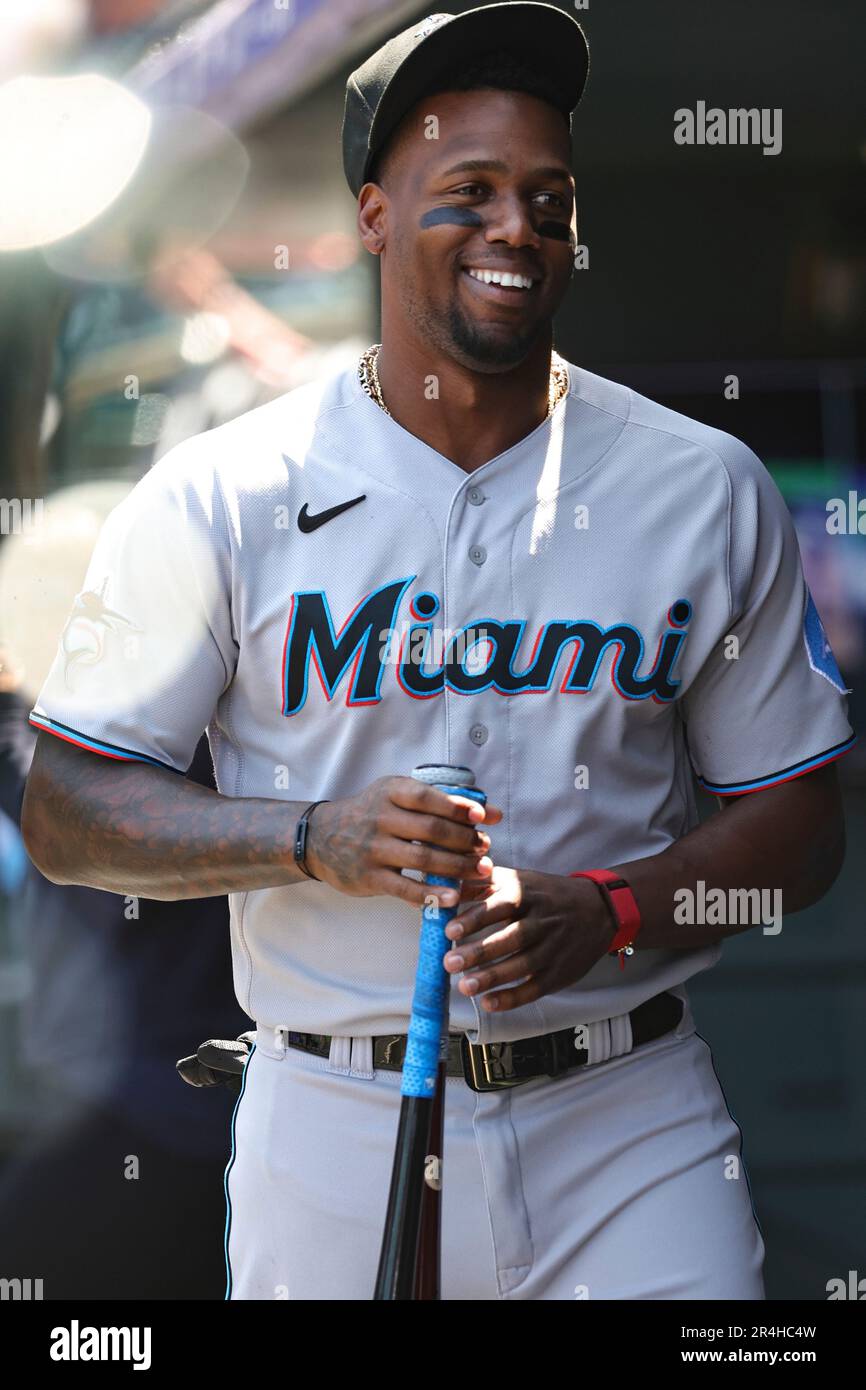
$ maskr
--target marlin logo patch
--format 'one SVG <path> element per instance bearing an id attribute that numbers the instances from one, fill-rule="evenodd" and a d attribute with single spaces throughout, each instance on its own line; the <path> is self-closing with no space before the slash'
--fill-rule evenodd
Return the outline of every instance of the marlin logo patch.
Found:
<path id="1" fill-rule="evenodd" d="M 71 673 L 80 666 L 91 666 L 97 664 L 104 655 L 106 634 L 111 633 L 140 633 L 144 631 L 122 614 L 108 607 L 105 602 L 108 580 L 107 576 L 99 591 L 85 591 L 76 598 L 72 613 L 62 633 L 60 646 L 65 658 L 64 665 L 64 682 L 69 687 Z"/>

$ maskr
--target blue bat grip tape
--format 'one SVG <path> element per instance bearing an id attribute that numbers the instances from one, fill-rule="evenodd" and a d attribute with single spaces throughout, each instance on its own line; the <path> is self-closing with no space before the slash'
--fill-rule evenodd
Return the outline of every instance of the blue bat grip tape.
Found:
<path id="1" fill-rule="evenodd" d="M 422 914 L 418 964 L 402 1077 L 401 1095 L 431 1099 L 435 1092 L 440 1043 L 451 980 L 442 962 L 451 944 L 444 931 L 456 913 L 458 908 L 427 904 Z M 477 788 L 436 784 L 438 790 L 472 799 L 482 804 L 486 802 L 486 795 Z M 430 874 L 425 881 L 432 885 L 458 886 L 458 880 Z"/>

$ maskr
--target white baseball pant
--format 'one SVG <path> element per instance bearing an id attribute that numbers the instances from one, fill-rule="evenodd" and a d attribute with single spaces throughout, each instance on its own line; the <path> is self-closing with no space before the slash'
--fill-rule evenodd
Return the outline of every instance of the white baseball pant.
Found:
<path id="1" fill-rule="evenodd" d="M 477 1095 L 459 1077 L 447 1080 L 442 1209 L 442 1298 L 450 1300 L 762 1300 L 763 1242 L 752 1207 L 738 1128 L 729 1114 L 707 1043 L 696 1034 L 688 1000 L 679 1028 L 659 1039 L 552 1080 L 541 1078 L 510 1089 Z M 371 1039 L 334 1038 L 328 1060 L 284 1047 L 270 1028 L 260 1028 L 234 1116 L 232 1156 L 226 1169 L 228 1299 L 369 1300 L 373 1293 L 387 1201 L 400 1103 L 400 1074 L 371 1070 Z M 593 1026 L 595 1038 L 623 1038 L 622 1019 Z"/>

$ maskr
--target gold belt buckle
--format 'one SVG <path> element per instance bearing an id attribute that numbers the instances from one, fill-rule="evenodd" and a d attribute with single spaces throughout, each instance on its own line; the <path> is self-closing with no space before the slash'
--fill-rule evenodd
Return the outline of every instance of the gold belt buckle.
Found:
<path id="1" fill-rule="evenodd" d="M 515 1076 L 512 1059 L 512 1043 L 497 1043 L 472 1044 L 464 1033 L 461 1043 L 464 1078 L 471 1089 L 477 1092 L 486 1092 L 521 1084 L 526 1078 Z"/>

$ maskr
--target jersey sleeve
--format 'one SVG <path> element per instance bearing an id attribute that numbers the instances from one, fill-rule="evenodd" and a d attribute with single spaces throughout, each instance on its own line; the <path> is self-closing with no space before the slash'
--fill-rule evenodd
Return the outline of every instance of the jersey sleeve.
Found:
<path id="1" fill-rule="evenodd" d="M 729 620 L 710 655 L 683 695 L 681 704 L 691 762 L 702 785 L 718 795 L 735 795 L 768 787 L 806 773 L 844 754 L 856 740 L 847 716 L 847 691 L 804 577 L 795 529 L 783 498 L 763 465 L 746 446 L 729 436 L 723 460 L 729 476 L 728 558 Z"/>
<path id="2" fill-rule="evenodd" d="M 229 528 L 214 475 L 201 451 L 205 435 L 177 447 L 161 459 L 107 518 L 97 540 L 84 581 L 62 633 L 57 653 L 30 717 L 31 725 L 109 758 L 160 765 L 179 772 L 187 771 L 198 743 L 234 673 L 238 648 L 232 631 Z"/>

